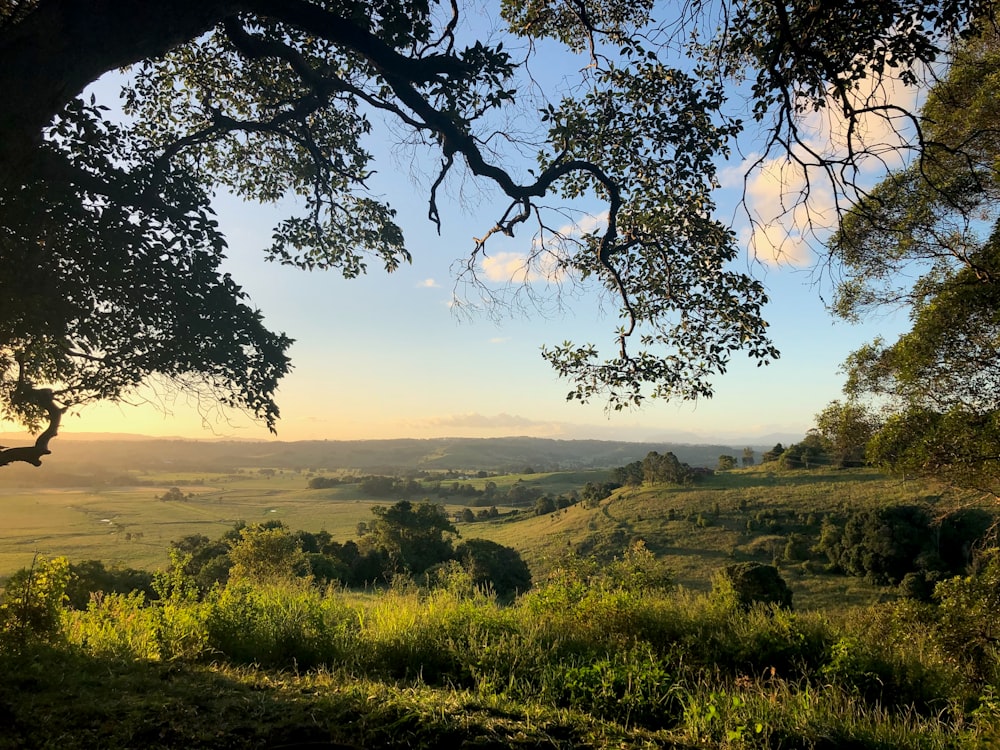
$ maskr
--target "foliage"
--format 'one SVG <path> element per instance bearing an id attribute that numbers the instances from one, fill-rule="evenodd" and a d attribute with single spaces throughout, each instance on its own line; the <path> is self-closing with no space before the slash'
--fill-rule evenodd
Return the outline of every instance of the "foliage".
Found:
<path id="1" fill-rule="evenodd" d="M 11 577 L 6 583 L 0 605 L 0 652 L 7 650 L 18 652 L 37 642 L 55 641 L 61 636 L 62 613 L 66 588 L 71 575 L 68 560 L 62 557 L 50 558 L 36 558 L 31 568 L 20 571 Z"/>
<path id="2" fill-rule="evenodd" d="M 771 449 L 763 453 L 761 457 L 761 463 L 770 463 L 779 460 L 785 450 L 784 446 L 779 442 Z"/>
<path id="3" fill-rule="evenodd" d="M 506 734 L 495 734 L 498 747 L 522 742 L 541 726 L 551 729 L 550 747 L 688 746 L 727 747 L 901 747 L 962 748 L 989 744 L 999 718 L 989 686 L 998 668 L 990 614 L 996 587 L 995 555 L 985 555 L 974 576 L 939 585 L 938 606 L 886 603 L 829 616 L 769 607 L 741 607 L 735 598 L 673 589 L 658 560 L 638 544 L 609 567 L 578 559 L 527 594 L 504 605 L 453 570 L 449 586 L 428 592 L 403 583 L 376 595 L 362 596 L 288 580 L 260 585 L 234 580 L 202 601 L 184 594 L 180 579 L 160 588 L 161 600 L 147 603 L 140 595 L 95 597 L 89 609 L 67 614 L 67 645 L 14 658 L 0 650 L 0 696 L 9 722 L 0 746 L 43 746 L 62 736 L 67 747 L 128 745 L 137 736 L 155 736 L 152 745 L 220 747 L 237 736 L 275 743 L 396 745 L 405 735 L 418 747 L 483 741 L 482 716 L 504 717 Z M 396 716 L 389 735 L 383 710 L 423 695 L 431 704 Z M 984 648 L 965 650 L 962 638 Z M 46 722 L 31 721 L 44 709 Z"/>
<path id="4" fill-rule="evenodd" d="M 230 545 L 229 556 L 232 566 L 229 572 L 229 578 L 236 580 L 246 580 L 260 583 L 278 579 L 291 578 L 305 571 L 305 561 L 299 541 L 285 527 L 269 528 L 257 525 L 240 529 L 239 538 Z"/>
<path id="5" fill-rule="evenodd" d="M 73 608 L 82 610 L 87 608 L 93 594 L 99 592 L 106 594 L 127 594 L 135 591 L 142 592 L 146 598 L 155 598 L 156 594 L 153 587 L 154 575 L 147 571 L 115 565 L 109 567 L 99 560 L 86 560 L 78 563 L 70 563 L 69 568 L 70 576 L 65 589 L 67 603 Z"/>
<path id="6" fill-rule="evenodd" d="M 741 608 L 749 609 L 756 604 L 772 605 L 785 608 L 792 608 L 792 593 L 784 579 L 780 575 L 776 566 L 752 562 L 745 562 L 725 566 L 721 572 L 721 581 L 717 588 L 721 591 L 727 587 L 730 588 L 736 602 Z"/>
<path id="7" fill-rule="evenodd" d="M 444 535 L 457 533 L 442 506 L 427 501 L 414 505 L 408 501 L 402 500 L 389 507 L 377 506 L 372 509 L 375 518 L 371 523 L 365 541 L 369 546 L 382 552 L 387 556 L 392 571 L 419 575 L 432 566 L 451 557 L 451 541 Z"/>
<path id="8" fill-rule="evenodd" d="M 830 246 L 847 271 L 835 305 L 837 313 L 852 320 L 879 306 L 908 307 L 912 327 L 893 343 L 878 339 L 855 352 L 848 361 L 848 395 L 886 405 L 890 415 L 872 442 L 870 459 L 898 473 L 929 475 L 960 486 L 996 491 L 998 434 L 994 426 L 998 409 L 1000 318 L 998 314 L 998 261 L 997 142 L 995 135 L 996 102 L 992 92 L 1000 71 L 997 29 L 985 20 L 976 33 L 954 44 L 947 72 L 932 88 L 920 114 L 924 144 L 920 159 L 905 170 L 888 175 L 842 222 Z"/>
<path id="9" fill-rule="evenodd" d="M 938 636 L 948 654 L 958 662 L 966 665 L 974 679 L 995 684 L 1000 666 L 1000 653 L 997 649 L 996 614 L 1000 605 L 1000 551 L 994 549 L 985 550 L 978 558 L 976 568 L 969 575 L 941 581 L 935 588 L 934 597 L 939 602 L 938 615 Z"/>
<path id="10" fill-rule="evenodd" d="M 717 468 L 720 471 L 726 471 L 734 469 L 738 467 L 738 462 L 735 456 L 727 454 L 723 454 L 719 456 Z"/>
<path id="11" fill-rule="evenodd" d="M 817 431 L 810 431 L 803 440 L 797 443 L 790 445 L 781 452 L 777 459 L 783 468 L 793 469 L 800 468 L 808 469 L 823 465 L 828 465 L 830 461 L 830 444 Z"/>
<path id="12" fill-rule="evenodd" d="M 516 550 L 485 539 L 468 539 L 457 545 L 454 550 L 454 556 L 468 573 L 476 586 L 488 587 L 500 600 L 507 600 L 530 589 L 532 584 L 532 578 L 529 568 Z"/>
<path id="13" fill-rule="evenodd" d="M 860 404 L 852 402 L 842 402 L 835 400 L 829 404 L 815 417 L 816 429 L 827 445 L 834 465 L 840 468 L 861 466 L 865 465 L 868 445 L 880 425 L 875 415 Z"/>
<path id="14" fill-rule="evenodd" d="M 267 259 L 307 269 L 335 268 L 351 279 L 374 260 L 390 271 L 411 259 L 394 209 L 366 186 L 374 160 L 363 144 L 379 118 L 440 153 L 440 167 L 427 176 L 428 217 L 440 227 L 439 188 L 459 168 L 497 188 L 506 201 L 473 250 L 479 256 L 493 233 L 509 234 L 536 218 L 537 260 L 615 295 L 626 324 L 613 337 L 614 355 L 601 355 L 596 346 L 566 343 L 544 351 L 557 371 L 577 382 L 569 397 L 584 400 L 607 390 L 614 409 L 642 401 L 648 382 L 656 396 L 687 398 L 711 395 L 710 376 L 721 373 L 738 350 L 764 363 L 777 357 L 762 320 L 763 284 L 732 267 L 737 256 L 736 233 L 712 217 L 718 157 L 727 155 L 741 123 L 722 112 L 723 85 L 711 70 L 667 65 L 667 48 L 651 41 L 649 8 L 606 0 L 597 12 L 567 5 L 553 18 L 505 5 L 503 21 L 511 34 L 529 38 L 526 57 L 514 56 L 494 37 L 459 41 L 464 6 L 437 14 L 430 4 L 363 2 L 349 8 L 315 1 L 260 7 L 213 2 L 166 4 L 150 17 L 115 5 L 83 12 L 41 0 L 7 13 L 0 27 L 3 113 L 0 158 L 0 186 L 5 330 L 0 331 L 3 405 L 9 415 L 35 427 L 48 418 L 53 429 L 65 409 L 94 399 L 121 399 L 153 375 L 247 411 L 273 429 L 278 413 L 273 391 L 288 368 L 288 337 L 270 332 L 237 283 L 219 269 L 226 245 L 212 214 L 212 195 L 225 190 L 242 199 L 297 207 L 272 233 Z M 492 144 L 498 123 L 515 111 L 540 37 L 554 37 L 589 62 L 580 83 L 542 103 L 539 118 L 511 148 L 538 153 L 533 171 Z M 607 205 L 607 224 L 576 237 L 551 230 L 550 196 L 571 205 L 577 198 L 594 197 Z M 98 104 L 80 99 L 85 85 L 122 66 L 130 66 L 123 98 L 126 119 L 114 122 Z M 29 454 L 6 454 L 6 460 L 33 460 L 48 452 L 48 434 Z M 45 41 L 63 54 L 37 56 Z"/>
<path id="15" fill-rule="evenodd" d="M 832 563 L 851 575 L 864 576 L 879 584 L 900 584 L 908 574 L 919 573 L 923 578 L 908 580 L 907 587 L 915 587 L 911 593 L 919 594 L 929 575 L 932 582 L 938 577 L 962 572 L 969 561 L 972 547 L 983 538 L 992 523 L 987 514 L 974 510 L 958 511 L 933 521 L 927 509 L 919 506 L 902 505 L 855 512 L 849 515 L 841 530 L 829 521 L 824 523 L 817 549 L 827 554 Z"/>

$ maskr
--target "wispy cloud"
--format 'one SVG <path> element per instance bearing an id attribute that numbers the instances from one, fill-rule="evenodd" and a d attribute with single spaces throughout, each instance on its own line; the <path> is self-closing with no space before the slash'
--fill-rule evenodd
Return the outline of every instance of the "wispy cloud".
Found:
<path id="1" fill-rule="evenodd" d="M 561 437 L 567 435 L 567 425 L 559 422 L 535 420 L 515 414 L 503 413 L 488 415 L 475 412 L 445 415 L 407 422 L 407 427 L 417 433 L 444 436 L 490 436 L 494 437 L 516 435 L 539 437 Z"/>
<path id="2" fill-rule="evenodd" d="M 813 260 L 808 241 L 823 237 L 836 226 L 837 214 L 834 191 L 826 177 L 817 171 L 807 173 L 796 159 L 788 157 L 761 160 L 759 155 L 751 155 L 737 167 L 724 170 L 720 176 L 725 187 L 745 187 L 746 204 L 752 219 L 752 226 L 744 230 L 743 237 L 759 259 L 772 263 L 808 264 Z M 832 99 L 826 107 L 809 115 L 799 125 L 803 143 L 792 153 L 806 162 L 815 162 L 815 153 L 830 159 L 845 158 L 848 153 L 848 136 L 853 140 L 853 153 L 865 152 L 869 155 L 859 163 L 860 171 L 854 179 L 875 180 L 887 169 L 901 166 L 908 136 L 906 120 L 892 112 L 912 111 L 917 107 L 919 91 L 899 82 L 870 80 L 865 88 L 858 88 L 853 94 L 857 107 L 869 107 L 874 112 L 860 118 L 851 131 L 841 109 Z"/>
<path id="3" fill-rule="evenodd" d="M 489 339 L 489 343 L 494 344 L 503 344 L 508 342 L 512 339 L 509 337 L 494 337 Z"/>
<path id="4" fill-rule="evenodd" d="M 553 233 L 546 233 L 543 237 L 537 236 L 533 239 L 531 253 L 506 251 L 483 256 L 480 263 L 483 275 L 488 281 L 496 283 L 526 284 L 536 282 L 561 283 L 565 274 L 562 262 L 575 248 L 575 242 L 584 235 L 600 231 L 607 225 L 609 212 L 605 211 L 595 215 L 585 214 L 578 221 L 564 224 Z"/>
<path id="5" fill-rule="evenodd" d="M 417 288 L 438 288 L 441 286 L 432 278 L 428 278 L 423 280 L 417 284 Z"/>

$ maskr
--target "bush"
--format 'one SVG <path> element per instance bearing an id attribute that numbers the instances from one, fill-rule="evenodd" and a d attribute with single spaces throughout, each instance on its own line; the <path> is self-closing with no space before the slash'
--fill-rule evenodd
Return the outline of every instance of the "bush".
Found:
<path id="1" fill-rule="evenodd" d="M 737 604 L 747 611 L 755 604 L 772 604 L 785 608 L 792 608 L 792 593 L 776 567 L 755 562 L 745 562 L 725 566 L 722 571 L 722 578 L 731 588 Z"/>
<path id="2" fill-rule="evenodd" d="M 71 575 L 66 588 L 67 601 L 74 609 L 83 610 L 88 607 L 92 595 L 99 592 L 105 594 L 127 594 L 140 591 L 148 600 L 157 597 L 153 587 L 153 574 L 147 571 L 118 566 L 106 567 L 104 563 L 98 560 L 88 560 L 70 564 Z"/>
<path id="3" fill-rule="evenodd" d="M 303 582 L 289 581 L 258 586 L 247 582 L 231 583 L 224 589 L 215 593 L 206 603 L 205 622 L 208 648 L 236 662 L 255 663 L 263 666 L 307 668 L 334 662 L 341 657 L 342 631 L 354 616 L 336 597 L 326 597 Z"/>
<path id="4" fill-rule="evenodd" d="M 508 599 L 531 588 L 532 582 L 530 570 L 517 551 L 512 548 L 484 539 L 469 539 L 459 544 L 455 549 L 455 557 L 470 575 L 476 586 L 488 586 L 500 599 Z"/>
<path id="5" fill-rule="evenodd" d="M 57 641 L 62 635 L 62 615 L 66 589 L 70 576 L 68 560 L 63 556 L 50 559 L 36 558 L 31 568 L 21 570 L 12 575 L 7 582 L 0 606 L 0 650 L 19 652 L 32 643 Z"/>

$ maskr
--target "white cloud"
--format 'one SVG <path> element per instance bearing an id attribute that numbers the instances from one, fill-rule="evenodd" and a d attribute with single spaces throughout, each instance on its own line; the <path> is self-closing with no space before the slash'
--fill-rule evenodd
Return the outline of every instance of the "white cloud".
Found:
<path id="1" fill-rule="evenodd" d="M 495 254 L 482 257 L 481 266 L 487 280 L 497 283 L 526 283 L 533 281 L 540 280 L 540 275 L 530 267 L 529 259 L 526 254 L 513 252 L 501 252 Z"/>
<path id="2" fill-rule="evenodd" d="M 743 189 L 746 203 L 753 225 L 743 230 L 743 237 L 758 259 L 771 263 L 809 264 L 813 261 L 808 242 L 821 239 L 836 226 L 837 217 L 834 191 L 827 176 L 816 168 L 807 173 L 798 161 L 787 156 L 761 160 L 759 154 L 749 156 L 740 166 L 723 169 L 720 176 L 725 187 Z M 848 155 L 848 137 L 854 153 L 865 153 L 854 181 L 875 182 L 887 169 L 901 166 L 905 157 L 908 134 L 906 120 L 897 111 L 914 111 L 918 105 L 919 90 L 890 79 L 875 87 L 874 79 L 869 79 L 851 95 L 857 107 L 877 110 L 860 118 L 851 131 L 840 107 L 831 99 L 826 107 L 809 115 L 799 124 L 803 142 L 793 153 L 807 163 L 815 162 L 815 154 L 834 160 Z"/>
<path id="3" fill-rule="evenodd" d="M 494 344 L 502 344 L 506 343 L 512 339 L 509 337 L 494 337 L 489 339 L 489 343 Z"/>
<path id="4" fill-rule="evenodd" d="M 609 213 L 605 211 L 595 215 L 585 213 L 578 222 L 563 224 L 552 234 L 546 233 L 543 238 L 537 236 L 533 239 L 531 253 L 517 252 L 500 252 L 482 256 L 480 263 L 483 275 L 489 282 L 498 283 L 526 284 L 541 281 L 560 284 L 565 273 L 561 261 L 575 249 L 574 241 L 586 234 L 602 231 L 607 224 Z"/>
<path id="5" fill-rule="evenodd" d="M 439 288 L 440 285 L 432 278 L 428 278 L 418 283 L 417 286 L 419 288 Z"/>

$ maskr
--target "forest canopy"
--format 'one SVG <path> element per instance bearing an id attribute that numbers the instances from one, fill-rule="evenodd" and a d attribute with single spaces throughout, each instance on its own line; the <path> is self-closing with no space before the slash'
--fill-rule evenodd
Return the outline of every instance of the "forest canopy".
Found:
<path id="1" fill-rule="evenodd" d="M 0 451 L 0 463 L 40 463 L 66 409 L 92 401 L 122 399 L 147 380 L 205 395 L 252 415 L 273 429 L 280 415 L 274 392 L 289 366 L 290 337 L 270 330 L 237 281 L 219 269 L 227 244 L 214 216 L 213 197 L 222 190 L 264 204 L 293 198 L 294 212 L 279 222 L 264 253 L 272 262 L 357 276 L 374 262 L 391 271 L 411 258 L 395 209 L 367 188 L 374 161 L 363 139 L 381 124 L 435 156 L 426 199 L 428 220 L 440 226 L 439 190 L 453 172 L 490 184 L 507 198 L 470 250 L 470 269 L 496 233 L 522 238 L 538 266 L 592 283 L 616 302 L 620 324 L 604 344 L 565 342 L 543 352 L 556 371 L 573 382 L 570 399 L 604 398 L 616 410 L 650 398 L 687 399 L 711 396 L 713 381 L 739 352 L 764 365 L 778 356 L 764 320 L 765 286 L 737 263 L 742 249 L 732 225 L 715 217 L 718 170 L 750 124 L 762 136 L 762 159 L 781 156 L 827 184 L 843 212 L 865 199 L 861 170 L 867 156 L 885 160 L 886 143 L 869 143 L 859 123 L 874 116 L 905 137 L 897 148 L 921 164 L 929 143 L 922 114 L 867 95 L 885 78 L 917 86 L 941 66 L 951 45 L 977 39 L 992 20 L 992 4 L 962 0 L 834 3 L 701 0 L 676 6 L 614 0 L 503 2 L 493 23 L 503 33 L 476 35 L 465 22 L 467 7 L 408 0 L 96 0 L 0 0 L 0 402 L 4 415 L 40 432 L 36 444 Z M 523 94 L 541 42 L 559 43 L 578 58 L 579 80 L 540 103 Z M 844 150 L 833 155 L 810 150 L 801 123 L 820 109 L 834 111 L 845 123 Z M 559 208 L 583 198 L 600 200 L 606 218 L 591 229 L 562 233 Z M 125 68 L 122 121 L 84 91 L 103 74 Z M 498 125 L 512 112 L 531 113 L 535 125 L 502 144 Z M 531 154 L 530 168 L 513 156 Z"/>

